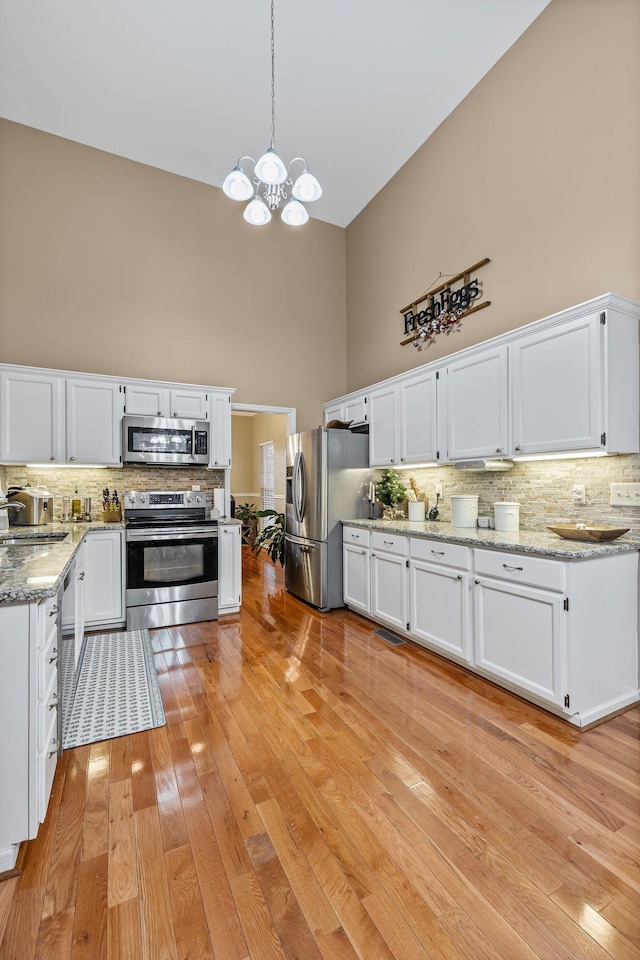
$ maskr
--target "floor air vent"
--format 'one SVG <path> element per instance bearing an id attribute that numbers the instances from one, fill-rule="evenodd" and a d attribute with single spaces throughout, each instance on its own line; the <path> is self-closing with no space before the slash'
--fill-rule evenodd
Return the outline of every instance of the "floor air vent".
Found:
<path id="1" fill-rule="evenodd" d="M 407 641 L 393 634 L 388 631 L 383 629 L 373 631 L 374 635 L 378 636 L 393 645 L 401 645 L 406 643 Z"/>

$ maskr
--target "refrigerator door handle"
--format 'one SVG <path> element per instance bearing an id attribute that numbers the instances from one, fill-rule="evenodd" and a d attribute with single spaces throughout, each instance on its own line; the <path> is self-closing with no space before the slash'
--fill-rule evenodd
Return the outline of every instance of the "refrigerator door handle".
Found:
<path id="1" fill-rule="evenodd" d="M 287 534 L 286 538 L 289 542 L 294 543 L 302 547 L 310 549 L 318 549 L 318 543 L 310 542 L 302 538 L 295 537 L 294 535 Z"/>
<path id="2" fill-rule="evenodd" d="M 303 454 L 299 452 L 295 456 L 294 471 L 294 491 L 293 496 L 296 519 L 298 523 L 302 523 L 305 510 L 306 489 L 305 468 Z"/>

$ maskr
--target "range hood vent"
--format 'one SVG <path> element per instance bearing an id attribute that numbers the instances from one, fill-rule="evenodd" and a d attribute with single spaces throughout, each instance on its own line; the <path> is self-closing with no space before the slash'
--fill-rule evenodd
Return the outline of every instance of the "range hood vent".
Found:
<path id="1" fill-rule="evenodd" d="M 515 464 L 512 460 L 489 460 L 480 459 L 474 460 L 459 461 L 455 463 L 456 470 L 464 470 L 470 472 L 504 472 L 513 468 Z"/>

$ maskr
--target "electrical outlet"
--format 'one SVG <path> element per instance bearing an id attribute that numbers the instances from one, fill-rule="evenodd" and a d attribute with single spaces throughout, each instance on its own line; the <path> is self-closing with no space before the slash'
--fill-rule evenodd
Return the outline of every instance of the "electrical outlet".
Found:
<path id="1" fill-rule="evenodd" d="M 586 503 L 585 496 L 585 484 L 574 483 L 572 489 L 572 500 L 575 505 L 583 505 Z"/>
<path id="2" fill-rule="evenodd" d="M 615 506 L 631 506 L 640 507 L 640 483 L 612 483 L 610 487 L 610 505 Z"/>
<path id="3" fill-rule="evenodd" d="M 435 484 L 435 488 L 436 496 L 443 497 L 443 483 L 440 482 Z"/>

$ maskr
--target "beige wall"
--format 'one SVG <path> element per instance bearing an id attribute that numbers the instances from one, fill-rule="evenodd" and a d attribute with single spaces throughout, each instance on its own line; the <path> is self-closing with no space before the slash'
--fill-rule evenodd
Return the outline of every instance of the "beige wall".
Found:
<path id="1" fill-rule="evenodd" d="M 232 415 L 232 453 L 230 477 L 230 492 L 237 498 L 259 491 L 259 487 L 252 487 L 253 480 L 252 463 L 252 417 Z"/>
<path id="2" fill-rule="evenodd" d="M 275 484 L 276 509 L 284 513 L 284 505 L 286 474 L 286 458 L 287 416 L 279 414 L 257 414 L 252 420 L 253 465 L 253 490 L 260 490 L 260 470 L 261 466 L 259 445 L 263 442 L 274 440 Z"/>
<path id="3" fill-rule="evenodd" d="M 611 290 L 633 299 L 640 299 L 640 5 L 638 0 L 553 0 L 547 9 L 347 229 L 348 388 L 354 390 Z M 398 346 L 404 334 L 399 309 L 428 288 L 440 272 L 453 275 L 485 257 L 493 261 L 478 273 L 491 306 L 462 322 L 462 332 L 436 338 L 435 344 L 417 351 L 412 345 Z"/>
<path id="4" fill-rule="evenodd" d="M 220 190 L 7 121 L 0 121 L 0 361 L 116 375 L 235 387 L 234 402 L 297 407 L 300 430 L 317 424 L 322 402 L 346 389 L 345 272 L 344 229 L 313 220 L 299 233 L 276 220 L 263 230 L 244 223 L 241 206 L 228 200 Z"/>

